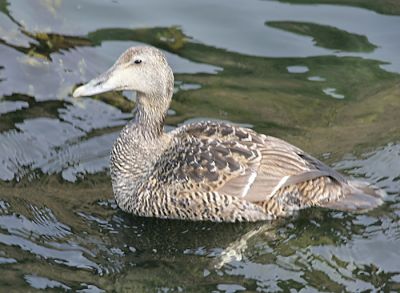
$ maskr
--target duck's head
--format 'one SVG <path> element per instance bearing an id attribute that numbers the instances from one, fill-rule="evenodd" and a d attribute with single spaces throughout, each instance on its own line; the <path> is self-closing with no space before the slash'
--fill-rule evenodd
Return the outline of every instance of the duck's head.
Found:
<path id="1" fill-rule="evenodd" d="M 75 89 L 73 93 L 73 97 L 88 96 L 116 90 L 131 90 L 136 91 L 143 96 L 160 98 L 165 97 L 170 98 L 173 90 L 173 73 L 167 62 L 164 54 L 159 50 L 153 47 L 131 47 L 122 54 L 111 68 L 102 74 L 83 85 Z"/>

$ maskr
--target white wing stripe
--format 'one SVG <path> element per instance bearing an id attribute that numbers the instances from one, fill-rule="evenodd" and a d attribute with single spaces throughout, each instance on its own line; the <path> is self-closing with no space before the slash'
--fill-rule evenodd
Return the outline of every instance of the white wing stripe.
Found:
<path id="1" fill-rule="evenodd" d="M 255 180 L 257 176 L 257 172 L 253 171 L 252 171 L 251 175 L 249 177 L 248 181 L 246 185 L 243 189 L 241 196 L 241 197 L 245 197 L 246 196 L 248 192 Z"/>
<path id="2" fill-rule="evenodd" d="M 284 176 L 274 188 L 271 192 L 269 197 L 271 197 L 283 186 L 290 177 L 291 176 Z"/>

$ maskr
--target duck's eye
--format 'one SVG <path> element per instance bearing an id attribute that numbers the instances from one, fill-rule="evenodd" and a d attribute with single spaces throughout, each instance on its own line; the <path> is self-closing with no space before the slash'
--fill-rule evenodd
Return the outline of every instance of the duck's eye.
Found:
<path id="1" fill-rule="evenodd" d="M 140 59 L 135 59 L 134 62 L 135 64 L 139 64 L 142 63 L 142 60 Z"/>

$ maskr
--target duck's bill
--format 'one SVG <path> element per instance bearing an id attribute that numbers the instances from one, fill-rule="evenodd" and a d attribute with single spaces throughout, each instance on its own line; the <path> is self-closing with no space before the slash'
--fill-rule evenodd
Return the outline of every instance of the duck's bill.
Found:
<path id="1" fill-rule="evenodd" d="M 110 91 L 117 89 L 116 88 L 112 81 L 110 80 L 110 76 L 111 70 L 108 71 L 93 79 L 87 83 L 79 87 L 74 90 L 73 95 L 74 98 L 84 96 L 90 96 Z"/>

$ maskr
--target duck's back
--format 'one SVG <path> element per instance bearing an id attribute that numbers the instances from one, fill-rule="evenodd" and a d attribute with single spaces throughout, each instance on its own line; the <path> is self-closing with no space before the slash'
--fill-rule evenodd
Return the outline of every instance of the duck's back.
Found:
<path id="1" fill-rule="evenodd" d="M 195 220 L 234 221 L 252 221 L 268 219 L 289 214 L 293 211 L 310 206 L 323 206 L 346 210 L 369 209 L 381 203 L 382 194 L 362 183 L 355 186 L 340 174 L 306 153 L 288 143 L 276 138 L 259 134 L 252 130 L 223 123 L 211 122 L 204 122 L 186 125 L 175 130 L 169 134 L 172 138 L 170 144 L 159 157 L 150 176 L 142 190 L 152 190 L 150 196 L 152 201 L 163 208 L 163 212 L 156 215 L 152 211 L 147 215 L 169 218 L 179 218 Z M 353 201 L 352 196 L 356 196 Z"/>

